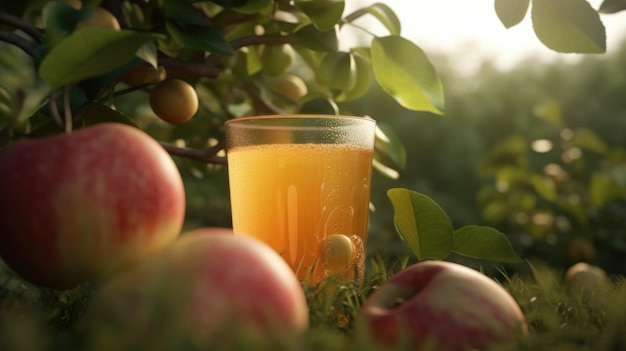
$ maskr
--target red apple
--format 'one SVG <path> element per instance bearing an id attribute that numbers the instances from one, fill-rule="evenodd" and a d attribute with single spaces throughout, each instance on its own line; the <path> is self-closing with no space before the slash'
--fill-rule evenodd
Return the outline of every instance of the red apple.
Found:
<path id="1" fill-rule="evenodd" d="M 84 281 L 115 273 L 172 243 L 180 235 L 185 211 L 185 196 L 181 177 L 173 160 L 155 140 L 140 130 L 127 125 L 105 123 L 78 130 L 71 133 L 17 142 L 0 153 L 0 257 L 16 272 L 30 282 L 53 289 L 69 289 Z"/>
<path id="2" fill-rule="evenodd" d="M 89 350 L 123 350 L 127 347 L 142 350 L 161 350 L 182 342 L 203 349 L 220 346 L 231 346 L 249 336 L 260 343 L 282 334 L 293 336 L 300 335 L 308 326 L 308 309 L 304 292 L 297 277 L 281 256 L 265 244 L 251 237 L 229 235 L 227 230 L 198 229 L 184 234 L 171 246 L 152 258 L 112 279 L 91 300 L 84 320 L 88 332 Z"/>
<path id="3" fill-rule="evenodd" d="M 433 346 L 438 350 L 466 350 L 474 348 L 481 349 L 495 342 L 512 340 L 528 331 L 523 314 L 516 302 L 501 285 L 484 275 L 470 268 L 454 263 L 442 261 L 424 261 L 410 266 L 401 271 L 380 286 L 366 301 L 357 314 L 357 320 L 369 328 L 375 339 L 386 345 L 394 345 L 406 339 L 416 347 L 428 345 Z"/>

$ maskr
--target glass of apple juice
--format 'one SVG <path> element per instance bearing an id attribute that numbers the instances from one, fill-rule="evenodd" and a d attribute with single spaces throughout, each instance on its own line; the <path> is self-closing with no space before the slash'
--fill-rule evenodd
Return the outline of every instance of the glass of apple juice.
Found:
<path id="1" fill-rule="evenodd" d="M 226 122 L 227 154 L 233 229 L 236 234 L 255 237 L 266 243 L 282 256 L 301 280 L 317 283 L 332 275 L 340 275 L 349 279 L 363 279 L 365 247 L 367 231 L 375 130 L 375 122 L 372 118 L 332 115 L 300 115 L 296 114 L 236 118 Z"/>

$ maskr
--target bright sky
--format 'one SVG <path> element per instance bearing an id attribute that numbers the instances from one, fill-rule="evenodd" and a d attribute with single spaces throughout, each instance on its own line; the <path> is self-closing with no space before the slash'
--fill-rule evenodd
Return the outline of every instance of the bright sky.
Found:
<path id="1" fill-rule="evenodd" d="M 578 58 L 582 55 L 556 53 L 543 46 L 536 37 L 532 28 L 530 13 L 526 16 L 522 22 L 513 28 L 507 29 L 501 24 L 494 10 L 494 0 L 358 0 L 346 2 L 347 6 L 359 7 L 377 2 L 383 2 L 395 11 L 402 24 L 402 35 L 417 44 L 427 52 L 443 52 L 452 56 L 459 64 L 467 67 L 458 67 L 470 70 L 485 58 L 489 58 L 499 67 L 505 69 L 510 67 L 520 60 L 530 55 L 537 56 L 547 60 Z M 600 16 L 607 30 L 607 52 L 614 50 L 626 37 L 626 12 Z M 598 8 L 603 0 L 587 0 L 593 7 Z"/>

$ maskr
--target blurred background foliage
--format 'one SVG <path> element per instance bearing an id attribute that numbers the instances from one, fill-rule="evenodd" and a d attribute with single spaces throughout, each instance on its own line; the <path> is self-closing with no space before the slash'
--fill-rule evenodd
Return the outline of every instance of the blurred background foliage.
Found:
<path id="1" fill-rule="evenodd" d="M 391 209 L 385 194 L 388 187 L 404 187 L 429 195 L 447 211 L 455 225 L 480 224 L 494 226 L 508 235 L 521 257 L 542 260 L 558 269 L 579 261 L 594 262 L 612 273 L 626 273 L 626 141 L 625 137 L 626 46 L 622 45 L 618 51 L 600 56 L 588 56 L 575 63 L 560 61 L 548 64 L 530 57 L 509 71 L 499 71 L 488 61 L 470 75 L 462 75 L 446 57 L 432 57 L 446 90 L 446 115 L 438 116 L 399 109 L 394 102 L 372 89 L 368 103 L 353 107 L 355 112 L 372 114 L 380 123 L 391 124 L 406 147 L 407 163 L 396 180 L 375 176 L 372 197 L 376 210 L 371 217 L 369 249 L 399 256 L 404 249 L 398 242 L 393 226 Z"/>
<path id="2" fill-rule="evenodd" d="M 431 196 L 449 214 L 455 227 L 473 224 L 493 226 L 508 235 L 519 255 L 527 259 L 538 258 L 557 268 L 581 261 L 596 263 L 612 273 L 626 273 L 626 143 L 624 138 L 626 106 L 626 44 L 619 49 L 599 56 L 586 56 L 576 63 L 561 62 L 547 63 L 531 58 L 506 71 L 501 71 L 487 60 L 473 73 L 460 72 L 449 54 L 428 52 L 442 82 L 445 92 L 446 107 L 444 116 L 407 110 L 373 83 L 363 99 L 342 102 L 340 112 L 372 116 L 385 131 L 402 142 L 407 162 L 394 162 L 402 167 L 396 179 L 374 172 L 369 240 L 367 246 L 369 253 L 394 258 L 410 255 L 409 250 L 396 233 L 393 223 L 393 209 L 386 195 L 388 188 L 403 187 Z M 156 119 L 148 104 L 148 91 L 138 90 L 115 99 L 115 109 L 158 139 L 189 147 L 202 148 L 217 141 L 223 133 L 224 112 L 237 117 L 246 113 L 241 94 L 212 90 L 205 85 L 197 85 L 204 112 L 185 124 L 173 126 Z M 184 178 L 187 194 L 186 229 L 204 226 L 231 226 L 227 173 L 224 165 L 203 163 L 174 156 Z M 49 91 L 35 78 L 28 59 L 20 50 L 7 44 L 0 44 L 0 76 L 3 80 L 0 92 L 0 114 L 18 114 L 17 120 L 24 119 Z M 323 111 L 312 102 L 301 106 L 291 101 L 277 102 L 302 112 Z M 234 86 L 237 82 L 224 81 L 217 77 L 215 86 Z M 296 71 L 298 75 L 311 79 L 312 71 Z M 227 61 L 224 66 L 236 71 L 239 66 Z M 1 145 L 14 136 L 1 134 Z M 265 74 L 268 86 L 272 85 L 272 74 Z"/>
<path id="3" fill-rule="evenodd" d="M 456 227 L 471 224 L 482 224 L 496 227 L 509 236 L 520 256 L 529 259 L 538 258 L 558 268 L 580 261 L 592 262 L 600 265 L 610 272 L 626 273 L 626 101 L 626 44 L 621 49 L 611 54 L 587 57 L 576 63 L 557 62 L 545 65 L 530 58 L 509 71 L 499 71 L 488 60 L 476 71 L 468 75 L 459 73 L 451 62 L 442 56 L 433 56 L 432 60 L 442 78 L 446 92 L 447 109 L 444 116 L 406 110 L 373 85 L 365 99 L 347 107 L 356 115 L 371 115 L 380 124 L 390 125 L 404 145 L 407 161 L 396 180 L 375 172 L 374 176 L 368 251 L 396 258 L 410 253 L 396 233 L 393 223 L 393 210 L 385 192 L 391 187 L 403 187 L 429 195 L 447 211 Z M 218 165 L 206 165 L 176 157 L 184 176 L 188 194 L 187 226 L 231 226 L 226 169 Z M 219 128 L 220 120 L 213 123 L 199 118 L 174 129 L 183 135 L 189 130 Z M 133 115 L 147 108 L 129 102 L 128 106 L 120 105 L 120 109 L 134 109 Z M 152 125 L 152 133 L 158 133 L 160 123 Z"/>
<path id="4" fill-rule="evenodd" d="M 595 263 L 613 273 L 626 273 L 626 121 L 626 70 L 626 44 L 611 54 L 586 57 L 575 63 L 559 62 L 544 64 L 530 58 L 508 71 L 497 70 L 488 60 L 472 74 L 461 74 L 447 57 L 435 55 L 432 60 L 444 84 L 447 104 L 445 116 L 406 110 L 373 85 L 366 99 L 346 107 L 357 115 L 370 115 L 380 123 L 391 126 L 404 145 L 407 161 L 396 180 L 374 172 L 368 251 L 391 259 L 409 255 L 408 249 L 396 233 L 393 223 L 393 210 L 386 194 L 390 187 L 403 187 L 426 194 L 439 203 L 450 216 L 455 227 L 471 224 L 492 225 L 507 234 L 522 258 L 542 260 L 559 270 L 579 261 Z M 176 159 L 182 170 L 188 194 L 187 226 L 230 226 L 230 218 L 226 170 L 223 166 L 207 165 L 183 159 Z M 207 121 L 198 120 L 176 128 L 196 130 Z M 140 111 L 142 106 L 132 104 L 133 110 Z M 157 122 L 153 132 L 159 132 Z"/>

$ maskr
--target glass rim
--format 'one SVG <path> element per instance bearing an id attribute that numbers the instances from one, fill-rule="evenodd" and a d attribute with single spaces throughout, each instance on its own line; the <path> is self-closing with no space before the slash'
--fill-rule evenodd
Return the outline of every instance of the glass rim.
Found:
<path id="1" fill-rule="evenodd" d="M 306 114 L 295 113 L 293 114 L 285 114 L 263 115 L 249 116 L 232 118 L 224 122 L 225 125 L 230 124 L 234 124 L 247 122 L 260 121 L 276 120 L 281 119 L 285 120 L 288 119 L 316 119 L 323 120 L 340 119 L 362 121 L 377 123 L 374 119 L 368 116 L 339 115 L 327 114 L 314 114 L 316 113 Z"/>

